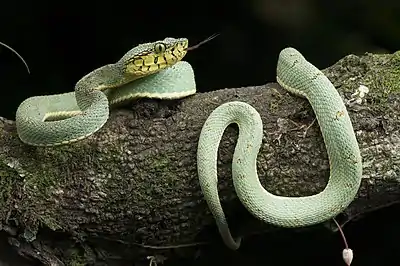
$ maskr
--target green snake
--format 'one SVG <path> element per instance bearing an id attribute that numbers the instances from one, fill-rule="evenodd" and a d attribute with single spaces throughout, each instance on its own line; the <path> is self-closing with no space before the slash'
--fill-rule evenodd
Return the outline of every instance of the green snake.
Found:
<path id="1" fill-rule="evenodd" d="M 80 79 L 76 84 L 74 92 L 53 95 L 37 96 L 26 99 L 19 106 L 16 112 L 16 120 L 17 132 L 21 141 L 27 144 L 37 146 L 53 146 L 71 143 L 88 137 L 100 129 L 107 122 L 109 115 L 109 106 L 117 105 L 126 101 L 142 97 L 164 99 L 175 99 L 185 97 L 196 93 L 196 86 L 193 69 L 189 63 L 181 60 L 190 48 L 186 38 L 172 38 L 168 37 L 161 41 L 139 44 L 126 53 L 120 60 L 115 63 L 106 65 L 94 70 Z M 207 41 L 216 36 L 211 36 Z"/>
<path id="2" fill-rule="evenodd" d="M 197 159 L 198 176 L 201 188 L 209 208 L 215 220 L 224 243 L 231 249 L 236 249 L 240 247 L 241 238 L 234 239 L 231 234 L 219 199 L 217 185 L 217 154 L 219 143 L 227 126 L 233 123 L 239 124 L 239 135 L 232 160 L 232 172 L 234 187 L 240 201 L 253 216 L 267 223 L 283 227 L 299 227 L 311 225 L 326 221 L 334 217 L 345 209 L 355 197 L 360 186 L 362 174 L 362 163 L 359 148 L 347 110 L 339 94 L 333 85 L 323 73 L 309 62 L 296 50 L 292 48 L 286 48 L 280 53 L 277 65 L 277 81 L 285 89 L 291 93 L 308 99 L 314 111 L 320 127 L 326 147 L 330 164 L 330 177 L 328 183 L 323 191 L 315 195 L 303 197 L 285 197 L 272 194 L 263 188 L 258 178 L 256 164 L 257 155 L 262 142 L 263 128 L 259 113 L 249 104 L 237 101 L 225 103 L 216 108 L 207 119 L 202 128 L 198 144 Z"/>
<path id="3" fill-rule="evenodd" d="M 263 131 L 261 118 L 254 108 L 244 102 L 231 102 L 223 104 L 214 110 L 208 118 L 203 127 L 199 138 L 197 159 L 198 175 L 202 191 L 213 215 L 225 244 L 232 249 L 238 249 L 241 239 L 234 240 L 231 234 L 218 196 L 217 183 L 217 156 L 218 146 L 225 128 L 232 123 L 237 123 L 239 127 L 239 136 L 232 163 L 232 172 L 235 189 L 241 202 L 256 217 L 268 223 L 284 227 L 297 227 L 311 225 L 325 221 L 335 216 L 346 208 L 354 198 L 360 185 L 362 172 L 361 157 L 350 119 L 342 99 L 328 79 L 293 48 L 287 48 L 280 53 L 277 69 L 277 81 L 284 88 L 290 92 L 308 99 L 317 117 L 326 146 L 330 162 L 331 175 L 326 188 L 318 194 L 305 197 L 284 197 L 273 195 L 263 188 L 258 178 L 256 168 L 256 158 L 261 144 Z M 188 40 L 184 38 L 166 38 L 161 41 L 141 44 L 131 49 L 116 63 L 103 66 L 87 74 L 76 83 L 74 92 L 60 94 L 31 97 L 22 102 L 16 111 L 16 123 L 18 135 L 23 143 L 36 146 L 53 146 L 71 143 L 88 137 L 100 129 L 108 119 L 110 106 L 140 97 L 167 99 L 182 98 L 196 93 L 196 87 L 193 70 L 189 63 L 181 61 L 188 51 Z"/>

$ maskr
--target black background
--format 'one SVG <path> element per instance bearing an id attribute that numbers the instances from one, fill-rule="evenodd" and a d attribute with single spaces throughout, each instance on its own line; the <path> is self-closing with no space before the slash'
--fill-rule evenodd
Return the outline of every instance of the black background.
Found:
<path id="1" fill-rule="evenodd" d="M 366 52 L 383 53 L 392 53 L 400 48 L 400 1 L 385 2 L 375 0 L 337 1 L 297 0 L 201 1 L 192 2 L 188 0 L 144 1 L 133 0 L 128 2 L 116 1 L 81 2 L 77 3 L 63 2 L 11 1 L 1 4 L 0 19 L 0 41 L 10 45 L 22 55 L 30 67 L 32 74 L 28 74 L 21 61 L 6 48 L 0 47 L 0 116 L 13 120 L 19 103 L 27 97 L 72 91 L 76 81 L 95 68 L 117 61 L 124 53 L 139 43 L 158 40 L 168 37 L 187 37 L 192 45 L 215 33 L 220 33 L 219 37 L 188 54 L 185 60 L 191 63 L 195 71 L 198 91 L 202 92 L 224 88 L 266 84 L 275 81 L 275 68 L 279 51 L 288 46 L 296 47 L 308 60 L 321 69 L 328 67 L 347 54 L 361 55 Z M 332 235 L 324 230 L 310 233 L 282 233 L 253 238 L 244 243 L 240 251 L 233 253 L 223 249 L 209 249 L 196 261 L 180 263 L 189 265 L 345 265 L 341 260 L 342 243 L 338 234 Z M 400 232 L 398 215 L 399 207 L 393 207 L 367 216 L 364 220 L 349 224 L 345 229 L 349 242 L 355 253 L 354 265 L 398 265 Z M 0 256 L 10 257 L 13 253 L 0 252 Z M 13 262 L 9 257 L 10 265 L 22 265 L 21 262 Z M 165 265 L 179 265 L 180 262 L 171 262 Z"/>

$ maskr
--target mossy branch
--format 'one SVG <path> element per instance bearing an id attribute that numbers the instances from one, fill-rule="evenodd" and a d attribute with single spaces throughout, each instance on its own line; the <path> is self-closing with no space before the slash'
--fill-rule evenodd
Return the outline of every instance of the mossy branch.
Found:
<path id="1" fill-rule="evenodd" d="M 51 148 L 37 148 L 24 145 L 18 139 L 14 122 L 0 119 L 0 217 L 2 228 L 10 235 L 10 241 L 21 253 L 40 260 L 46 264 L 60 265 L 72 263 L 85 263 L 119 257 L 127 261 L 137 260 L 143 253 L 136 243 L 163 246 L 200 241 L 208 241 L 211 237 L 204 228 L 215 224 L 207 208 L 197 180 L 196 159 L 197 142 L 203 123 L 212 110 L 224 102 L 238 100 L 251 104 L 260 112 L 264 125 L 264 138 L 257 162 L 259 176 L 266 189 L 278 195 L 299 196 L 314 194 L 324 189 L 329 173 L 329 164 L 318 123 L 313 123 L 314 115 L 307 101 L 291 95 L 274 82 L 263 86 L 220 90 L 209 93 L 202 93 L 177 101 L 140 100 L 128 107 L 112 111 L 109 121 L 101 130 L 85 140 L 66 146 Z M 349 219 L 384 205 L 397 202 L 400 195 L 400 53 L 386 55 L 347 56 L 324 72 L 337 88 L 346 103 L 359 143 L 363 160 L 363 180 L 358 196 L 345 212 Z M 231 159 L 238 131 L 233 125 L 227 131 L 220 146 L 219 159 L 220 195 L 234 233 L 245 235 L 251 231 L 245 225 L 255 220 L 242 207 L 235 195 L 230 174 Z M 212 238 L 220 239 L 216 231 L 211 231 Z M 55 240 L 55 234 L 62 240 Z"/>

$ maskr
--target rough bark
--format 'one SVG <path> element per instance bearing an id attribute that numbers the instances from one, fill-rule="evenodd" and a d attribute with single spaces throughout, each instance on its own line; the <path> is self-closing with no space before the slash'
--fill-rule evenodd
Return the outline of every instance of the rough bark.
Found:
<path id="1" fill-rule="evenodd" d="M 111 265 L 118 262 L 130 262 L 145 259 L 146 255 L 157 254 L 172 255 L 165 250 L 144 248 L 139 245 L 166 246 L 219 239 L 212 217 L 203 198 L 197 179 L 196 162 L 197 141 L 203 123 L 212 110 L 224 102 L 238 100 L 251 104 L 260 112 L 264 125 L 264 137 L 257 163 L 259 176 L 265 188 L 276 195 L 303 196 L 317 193 L 323 189 L 329 176 L 329 162 L 317 122 L 313 123 L 314 115 L 308 102 L 285 92 L 277 83 L 270 83 L 262 86 L 220 90 L 208 93 L 202 93 L 177 101 L 140 100 L 129 107 L 113 110 L 107 124 L 99 131 L 87 139 L 70 145 L 52 148 L 41 148 L 26 146 L 19 141 L 14 122 L 0 118 L 0 226 L 8 235 L 8 241 L 24 256 L 37 259 L 47 265 Z M 360 147 L 363 160 L 363 181 L 357 197 L 344 213 L 348 220 L 372 210 L 398 201 L 400 193 L 400 83 L 400 52 L 389 55 L 348 56 L 323 71 L 336 87 L 346 103 Z M 241 205 L 234 192 L 230 172 L 230 165 L 238 129 L 232 125 L 227 130 L 221 143 L 219 154 L 219 187 L 221 200 L 234 233 L 244 235 L 251 233 L 249 223 L 258 223 Z M 358 102 L 356 93 L 360 85 L 368 87 L 370 92 Z M 262 224 L 263 229 L 271 227 Z"/>

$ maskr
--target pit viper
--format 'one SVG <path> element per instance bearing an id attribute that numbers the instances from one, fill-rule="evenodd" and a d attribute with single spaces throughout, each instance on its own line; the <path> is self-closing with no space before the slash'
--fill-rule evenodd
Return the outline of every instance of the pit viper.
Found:
<path id="1" fill-rule="evenodd" d="M 140 44 L 132 48 L 115 63 L 97 68 L 80 79 L 76 84 L 74 92 L 52 95 L 36 96 L 24 100 L 19 106 L 16 112 L 16 122 L 17 132 L 22 142 L 35 146 L 53 146 L 72 143 L 90 136 L 101 128 L 109 118 L 109 106 L 117 105 L 132 99 L 142 97 L 164 99 L 175 99 L 185 97 L 196 93 L 196 86 L 193 69 L 189 63 L 182 60 L 188 50 L 188 38 L 169 38 L 159 41 Z M 215 37 L 215 35 L 205 40 L 207 41 Z"/>
<path id="2" fill-rule="evenodd" d="M 232 173 L 234 188 L 240 201 L 253 216 L 267 223 L 282 227 L 301 227 L 324 222 L 334 217 L 345 209 L 355 197 L 360 186 L 362 173 L 362 163 L 359 149 L 351 121 L 345 106 L 339 94 L 333 85 L 323 73 L 304 58 L 302 54 L 293 48 L 285 48 L 280 52 L 277 65 L 277 82 L 290 93 L 307 99 L 314 111 L 325 143 L 330 164 L 330 175 L 328 183 L 322 192 L 314 195 L 302 197 L 287 197 L 275 195 L 264 189 L 258 178 L 256 164 L 257 155 L 262 142 L 263 126 L 259 113 L 249 104 L 239 101 L 227 102 L 214 109 L 202 127 L 198 143 L 197 158 L 198 177 L 202 192 L 209 208 L 215 220 L 221 236 L 226 246 L 232 249 L 238 249 L 242 238 L 233 238 L 229 228 L 219 199 L 217 185 L 217 154 L 219 143 L 226 127 L 233 123 L 238 124 L 239 134 L 232 161 Z"/>

